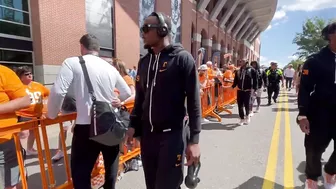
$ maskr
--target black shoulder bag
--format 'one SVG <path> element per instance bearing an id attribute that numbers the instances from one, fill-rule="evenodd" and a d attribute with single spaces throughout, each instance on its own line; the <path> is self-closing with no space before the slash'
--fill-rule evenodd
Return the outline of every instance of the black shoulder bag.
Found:
<path id="1" fill-rule="evenodd" d="M 90 135 L 90 139 L 107 146 L 112 146 L 119 145 L 125 137 L 127 129 L 127 125 L 129 124 L 129 114 L 125 107 L 115 109 L 118 111 L 115 111 L 111 104 L 107 102 L 97 101 L 94 92 L 92 84 L 90 80 L 85 62 L 82 56 L 79 57 L 80 62 L 88 89 L 90 95 L 93 103 L 91 109 L 91 114 Z"/>

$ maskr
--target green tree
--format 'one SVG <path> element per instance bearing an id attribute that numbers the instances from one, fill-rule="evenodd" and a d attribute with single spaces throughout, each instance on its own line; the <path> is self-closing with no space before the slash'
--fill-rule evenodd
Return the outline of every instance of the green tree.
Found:
<path id="1" fill-rule="evenodd" d="M 304 63 L 304 61 L 300 59 L 295 59 L 297 60 L 293 60 L 287 64 L 284 68 L 284 69 L 288 67 L 289 64 L 292 64 L 294 69 L 296 70 L 298 66 L 299 65 Z"/>
<path id="2" fill-rule="evenodd" d="M 317 52 L 326 45 L 327 45 L 327 41 L 324 40 L 321 36 L 321 31 L 327 24 L 329 22 L 321 18 L 315 17 L 314 18 L 310 18 L 306 20 L 302 27 L 302 32 L 300 33 L 296 33 L 293 43 L 297 45 L 298 47 L 298 52 L 295 53 L 295 55 L 298 55 L 299 59 L 304 59 L 310 55 Z"/>

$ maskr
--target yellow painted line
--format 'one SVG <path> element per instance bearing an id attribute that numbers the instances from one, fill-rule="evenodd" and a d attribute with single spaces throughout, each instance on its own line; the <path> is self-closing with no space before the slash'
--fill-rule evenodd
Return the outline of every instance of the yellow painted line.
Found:
<path id="1" fill-rule="evenodd" d="M 279 147 L 280 129 L 281 122 L 282 102 L 283 98 L 280 95 L 278 106 L 278 111 L 276 115 L 275 123 L 269 152 L 267 165 L 264 177 L 264 181 L 263 184 L 262 189 L 270 189 L 274 188 L 275 180 L 277 169 L 277 164 Z"/>
<path id="2" fill-rule="evenodd" d="M 285 102 L 286 100 L 285 107 L 285 143 L 284 148 L 285 146 L 284 153 L 285 157 L 284 158 L 284 188 L 287 189 L 293 189 L 294 187 L 293 165 L 293 159 L 292 148 L 291 135 L 290 118 L 288 104 L 288 97 L 286 93 L 285 98 Z"/>

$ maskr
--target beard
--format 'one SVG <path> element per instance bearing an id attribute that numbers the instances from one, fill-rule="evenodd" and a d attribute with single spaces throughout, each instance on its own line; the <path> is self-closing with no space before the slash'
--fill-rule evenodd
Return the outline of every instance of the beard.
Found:
<path id="1" fill-rule="evenodd" d="M 147 50 L 151 49 L 151 45 L 148 44 L 144 44 L 144 49 L 148 49 Z"/>

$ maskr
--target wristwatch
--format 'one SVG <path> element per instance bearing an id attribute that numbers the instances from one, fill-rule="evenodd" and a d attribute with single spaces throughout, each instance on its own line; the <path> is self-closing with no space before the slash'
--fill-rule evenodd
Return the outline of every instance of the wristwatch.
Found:
<path id="1" fill-rule="evenodd" d="M 299 121 L 304 120 L 302 119 L 307 119 L 307 117 L 305 116 L 298 116 L 297 119 Z"/>

